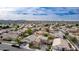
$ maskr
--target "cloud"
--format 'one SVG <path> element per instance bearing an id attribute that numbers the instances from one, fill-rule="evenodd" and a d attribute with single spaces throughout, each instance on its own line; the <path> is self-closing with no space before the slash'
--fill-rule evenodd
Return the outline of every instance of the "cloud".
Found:
<path id="1" fill-rule="evenodd" d="M 61 20 L 59 21 L 64 20 L 62 21 L 67 20 L 78 20 L 79 18 L 79 8 L 77 7 L 15 7 L 11 8 L 0 8 L 0 19 L 6 19 L 19 20 Z"/>

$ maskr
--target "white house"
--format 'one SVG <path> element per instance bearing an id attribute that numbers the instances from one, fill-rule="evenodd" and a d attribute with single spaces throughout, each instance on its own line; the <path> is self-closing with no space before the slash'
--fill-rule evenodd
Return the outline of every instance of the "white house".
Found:
<path id="1" fill-rule="evenodd" d="M 70 49 L 69 45 L 67 41 L 60 38 L 55 38 L 52 45 L 52 50 L 62 51 L 66 50 L 65 51 L 71 50 Z"/>

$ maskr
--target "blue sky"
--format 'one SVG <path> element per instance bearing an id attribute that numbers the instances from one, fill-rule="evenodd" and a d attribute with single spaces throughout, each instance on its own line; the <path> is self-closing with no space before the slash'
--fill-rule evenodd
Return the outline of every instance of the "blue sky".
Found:
<path id="1" fill-rule="evenodd" d="M 0 19 L 3 20 L 40 20 L 47 21 L 51 20 L 54 21 L 52 20 L 56 21 L 54 20 L 61 21 L 76 21 L 74 20 L 79 21 L 79 7 L 12 7 L 14 8 L 10 7 L 4 7 L 6 8 L 2 7 L 4 8 L 0 8 Z"/>

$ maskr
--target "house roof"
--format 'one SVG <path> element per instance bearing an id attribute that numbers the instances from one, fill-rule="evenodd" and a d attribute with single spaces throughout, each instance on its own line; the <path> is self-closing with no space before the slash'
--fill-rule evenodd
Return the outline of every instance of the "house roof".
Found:
<path id="1" fill-rule="evenodd" d="M 69 47 L 68 43 L 66 43 L 68 42 L 60 38 L 56 38 L 55 40 L 54 38 L 53 45 L 54 46 L 60 46 L 65 47 Z"/>

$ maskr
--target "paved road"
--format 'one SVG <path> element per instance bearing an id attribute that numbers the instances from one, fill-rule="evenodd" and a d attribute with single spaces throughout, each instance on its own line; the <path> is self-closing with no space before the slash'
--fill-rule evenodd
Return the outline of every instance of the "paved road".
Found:
<path id="1" fill-rule="evenodd" d="M 15 47 L 12 47 L 12 46 L 8 44 L 3 43 L 1 44 L 0 45 L 0 50 L 4 51 L 3 50 L 15 51 L 32 51 L 28 49 L 23 49 Z"/>
<path id="2" fill-rule="evenodd" d="M 78 50 L 79 52 L 79 50 L 78 46 L 71 41 L 69 37 L 70 36 L 65 36 L 67 37 L 66 41 L 71 45 L 74 50 Z M 62 30 L 61 31 L 64 33 Z"/>
<path id="3" fill-rule="evenodd" d="M 67 35 L 67 41 L 71 44 L 73 48 L 79 51 L 79 49 L 77 45 L 71 41 L 69 37 Z"/>

